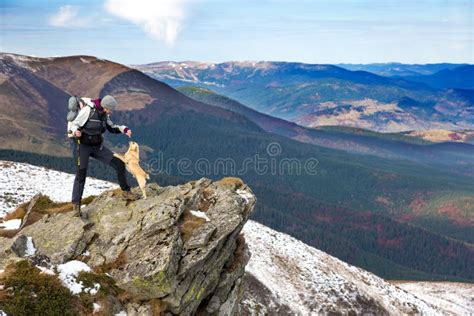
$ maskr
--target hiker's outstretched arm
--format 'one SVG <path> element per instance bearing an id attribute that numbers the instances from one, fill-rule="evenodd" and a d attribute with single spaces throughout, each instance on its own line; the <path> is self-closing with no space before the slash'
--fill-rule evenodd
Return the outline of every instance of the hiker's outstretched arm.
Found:
<path id="1" fill-rule="evenodd" d="M 91 110 L 89 106 L 84 106 L 79 112 L 77 116 L 71 123 L 70 129 L 72 132 L 73 133 L 79 129 L 86 123 L 88 119 L 90 114 L 90 110 Z"/>
<path id="2" fill-rule="evenodd" d="M 114 124 L 110 118 L 110 115 L 107 115 L 106 125 L 109 132 L 117 134 L 122 133 L 126 134 L 128 130 L 129 130 L 127 126 Z"/>

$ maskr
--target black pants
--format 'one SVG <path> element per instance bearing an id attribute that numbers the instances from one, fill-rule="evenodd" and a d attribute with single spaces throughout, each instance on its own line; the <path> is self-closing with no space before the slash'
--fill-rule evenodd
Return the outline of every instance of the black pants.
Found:
<path id="1" fill-rule="evenodd" d="M 77 167 L 77 163 L 78 149 L 78 144 L 77 139 L 73 137 L 68 137 L 70 148 L 72 154 L 73 160 L 73 166 L 76 167 Z"/>
<path id="2" fill-rule="evenodd" d="M 130 187 L 127 182 L 125 170 L 125 164 L 119 159 L 113 156 L 113 154 L 109 149 L 102 145 L 98 146 L 93 146 L 81 144 L 78 144 L 78 154 L 76 160 L 77 168 L 72 195 L 72 203 L 76 204 L 80 204 L 82 197 L 86 179 L 89 160 L 89 156 L 111 166 L 116 170 L 119 183 L 120 186 L 123 191 L 130 191 Z"/>

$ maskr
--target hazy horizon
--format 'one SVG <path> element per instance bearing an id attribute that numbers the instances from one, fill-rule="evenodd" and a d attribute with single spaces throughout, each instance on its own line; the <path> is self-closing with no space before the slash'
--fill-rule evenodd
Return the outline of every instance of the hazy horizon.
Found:
<path id="1" fill-rule="evenodd" d="M 214 62 L 254 60 L 298 62 L 314 64 L 361 64 L 384 63 L 422 64 L 445 63 L 474 63 L 474 2 L 463 0 L 445 1 L 441 0 L 425 1 L 323 0 L 318 1 L 304 0 L 299 1 L 283 0 L 244 0 L 236 2 L 227 0 L 165 0 L 159 1 L 137 0 L 81 0 L 65 1 L 1 0 L 0 5 L 0 50 L 21 54 L 49 57 L 57 55 L 91 55 L 125 64 L 141 64 L 172 60 L 193 60 Z"/>
<path id="2" fill-rule="evenodd" d="M 425 63 L 403 63 L 395 61 L 389 62 L 380 62 L 358 63 L 348 63 L 344 62 L 328 63 L 310 63 L 301 61 L 293 60 L 227 60 L 217 61 L 195 60 L 159 60 L 155 61 L 141 63 L 124 63 L 122 64 L 131 66 L 138 65 L 143 65 L 167 62 L 180 63 L 189 63 L 193 62 L 197 63 L 218 64 L 232 62 L 256 62 L 254 63 L 263 62 L 273 62 L 292 63 L 328 65 L 385 65 L 390 64 L 397 65 L 395 64 L 404 65 L 427 65 L 444 64 L 467 65 L 474 65 L 474 63 L 465 63 L 447 62 Z M 9 54 L 25 56 L 36 58 L 62 58 L 80 56 L 86 56 L 109 60 L 110 61 L 118 63 L 122 62 L 100 56 L 89 55 L 83 54 L 61 55 L 49 56 L 44 56 L 21 54 L 14 52 L 6 52 L 0 51 L 1 54 Z"/>

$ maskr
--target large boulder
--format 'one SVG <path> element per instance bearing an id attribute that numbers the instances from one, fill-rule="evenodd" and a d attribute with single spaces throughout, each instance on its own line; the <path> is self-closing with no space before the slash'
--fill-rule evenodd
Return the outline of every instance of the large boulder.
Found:
<path id="1" fill-rule="evenodd" d="M 50 264 L 60 264 L 74 259 L 86 262 L 94 271 L 111 275 L 117 285 L 133 297 L 135 303 L 125 307 L 130 315 L 154 313 L 150 302 L 160 302 L 161 311 L 173 314 L 190 315 L 199 312 L 210 314 L 231 315 L 237 311 L 242 294 L 244 270 L 250 255 L 244 240 L 240 233 L 254 207 L 256 200 L 250 188 L 235 178 L 225 178 L 216 182 L 204 178 L 181 185 L 164 187 L 153 184 L 147 186 L 148 198 L 130 202 L 121 199 L 115 191 L 108 191 L 95 198 L 93 202 L 83 208 L 94 226 L 86 225 L 78 218 L 68 213 L 51 215 L 25 228 L 18 233 L 33 240 L 37 256 L 47 257 Z M 0 269 L 9 261 L 19 259 L 11 248 L 16 237 L 10 239 L 0 238 L 0 244 L 9 249 L 0 249 Z"/>

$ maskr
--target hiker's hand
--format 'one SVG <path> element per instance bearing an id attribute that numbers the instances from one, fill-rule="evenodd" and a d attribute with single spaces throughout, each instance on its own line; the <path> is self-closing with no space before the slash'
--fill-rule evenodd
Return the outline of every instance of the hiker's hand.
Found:
<path id="1" fill-rule="evenodd" d="M 126 133 L 126 134 L 130 139 L 132 135 L 132 132 L 129 128 Z"/>
<path id="2" fill-rule="evenodd" d="M 75 136 L 77 137 L 81 137 L 81 131 L 80 130 L 76 130 L 74 133 Z"/>

